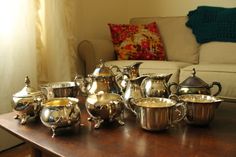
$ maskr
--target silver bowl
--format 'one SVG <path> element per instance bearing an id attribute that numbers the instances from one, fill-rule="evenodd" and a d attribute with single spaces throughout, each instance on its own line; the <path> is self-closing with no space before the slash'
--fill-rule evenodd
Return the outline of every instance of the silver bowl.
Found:
<path id="1" fill-rule="evenodd" d="M 185 120 L 188 124 L 203 125 L 208 125 L 214 119 L 215 111 L 222 101 L 222 99 L 212 96 L 208 95 L 196 94 L 188 94 L 184 95 L 178 96 L 180 97 L 178 98 L 186 103 L 187 111 L 186 115 Z"/>
<path id="2" fill-rule="evenodd" d="M 79 89 L 76 83 L 75 82 L 71 82 L 67 81 L 69 82 L 54 82 L 46 84 L 42 84 L 41 87 L 41 89 L 46 96 L 47 94 L 47 98 L 49 99 L 51 98 L 62 97 L 76 97 L 78 93 Z"/>
<path id="3" fill-rule="evenodd" d="M 43 103 L 42 104 L 42 109 L 40 115 L 41 122 L 46 126 L 51 128 L 53 132 L 52 138 L 53 137 L 56 135 L 56 130 L 63 128 L 73 127 L 76 124 L 80 123 L 81 118 L 81 114 L 80 109 L 78 105 L 79 100 L 76 98 L 53 98 Z"/>
<path id="4" fill-rule="evenodd" d="M 101 123 L 104 121 L 112 121 L 116 120 L 122 125 L 124 125 L 123 118 L 122 120 L 122 116 L 124 109 L 124 103 L 122 98 L 120 95 L 113 93 L 101 93 L 99 94 L 93 94 L 88 96 L 85 103 L 87 111 L 88 112 L 90 116 L 89 120 L 95 122 L 95 128 L 99 128 Z"/>

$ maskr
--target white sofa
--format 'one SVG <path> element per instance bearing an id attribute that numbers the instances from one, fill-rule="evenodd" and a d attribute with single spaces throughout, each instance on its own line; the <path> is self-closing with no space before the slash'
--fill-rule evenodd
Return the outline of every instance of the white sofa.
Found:
<path id="1" fill-rule="evenodd" d="M 214 81 L 220 82 L 222 86 L 222 90 L 220 94 L 220 97 L 230 100 L 236 100 L 236 79 L 236 43 L 226 42 L 211 42 L 203 44 L 198 44 L 191 30 L 185 24 L 187 20 L 186 15 L 181 17 L 160 17 L 132 18 L 129 23 L 136 24 L 142 24 L 156 21 L 160 31 L 164 44 L 167 55 L 167 61 L 158 61 L 154 60 L 150 61 L 145 60 L 143 64 L 140 67 L 140 73 L 173 73 L 170 82 L 181 82 L 191 75 L 192 69 L 195 68 L 197 73 L 196 75 L 208 83 L 212 83 Z M 84 69 L 87 74 L 92 72 L 99 61 L 100 58 L 106 61 L 106 65 L 117 65 L 121 67 L 132 64 L 139 60 L 115 60 L 115 56 L 112 41 L 111 40 L 97 39 L 90 39 L 80 42 L 78 48 L 78 57 L 82 60 Z M 212 90 L 216 90 L 214 87 Z"/>

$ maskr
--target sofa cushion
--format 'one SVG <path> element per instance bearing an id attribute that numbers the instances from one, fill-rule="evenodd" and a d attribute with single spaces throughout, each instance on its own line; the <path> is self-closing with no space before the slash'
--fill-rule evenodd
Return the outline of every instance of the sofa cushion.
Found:
<path id="1" fill-rule="evenodd" d="M 180 68 L 182 68 L 191 65 L 191 64 L 183 62 L 165 61 L 153 61 L 135 60 L 123 60 L 121 61 L 118 60 L 114 61 L 108 61 L 104 64 L 109 65 L 116 65 L 122 68 L 122 67 L 131 65 L 135 63 L 140 61 L 144 63 L 142 65 L 141 63 L 139 70 L 141 75 L 142 74 L 152 73 L 163 74 L 168 74 L 172 73 L 173 74 L 169 82 L 178 82 L 179 80 L 179 74 Z"/>
<path id="2" fill-rule="evenodd" d="M 122 60 L 132 59 L 134 60 L 138 59 L 151 60 L 165 60 L 165 53 L 163 44 L 161 39 L 159 30 L 155 22 L 151 22 L 153 23 L 136 25 L 132 24 L 109 24 L 110 29 L 116 55 L 117 55 L 117 59 Z"/>
<path id="3" fill-rule="evenodd" d="M 211 42 L 203 44 L 200 47 L 199 54 L 200 52 L 200 57 L 199 62 L 202 63 L 210 63 L 227 64 L 235 64 L 236 62 L 236 43 L 234 42 Z"/>
<path id="4" fill-rule="evenodd" d="M 199 58 L 198 48 L 199 44 L 197 43 L 195 38 L 191 31 L 185 24 L 187 20 L 187 17 L 183 16 L 184 17 L 162 17 L 132 18 L 129 23 L 136 24 L 142 24 L 149 23 L 155 20 L 159 28 L 161 36 L 163 40 L 167 56 L 168 61 L 176 61 L 194 63 L 198 63 L 198 56 Z"/>
<path id="5" fill-rule="evenodd" d="M 220 94 L 219 95 L 220 97 L 232 99 L 236 97 L 236 84 L 234 83 L 236 79 L 236 64 L 200 64 L 198 65 L 194 65 L 183 68 L 180 72 L 180 82 L 181 82 L 191 75 L 192 69 L 195 68 L 196 70 L 196 76 L 200 77 L 203 80 L 207 83 L 210 84 L 215 81 L 218 82 L 220 82 L 222 86 L 222 90 Z M 216 93 L 217 89 L 217 88 L 213 86 L 213 87 L 211 90 L 212 94 Z"/>

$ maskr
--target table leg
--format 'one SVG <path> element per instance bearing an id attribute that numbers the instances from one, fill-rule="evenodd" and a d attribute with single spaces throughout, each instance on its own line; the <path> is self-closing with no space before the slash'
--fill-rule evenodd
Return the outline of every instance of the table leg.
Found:
<path id="1" fill-rule="evenodd" d="M 32 157 L 42 157 L 42 151 L 39 149 L 32 146 Z"/>

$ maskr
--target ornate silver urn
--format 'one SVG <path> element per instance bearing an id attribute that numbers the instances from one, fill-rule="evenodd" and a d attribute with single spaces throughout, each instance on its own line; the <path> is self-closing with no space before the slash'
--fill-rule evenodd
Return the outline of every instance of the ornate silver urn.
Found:
<path id="1" fill-rule="evenodd" d="M 220 82 L 213 82 L 210 84 L 208 84 L 205 82 L 200 78 L 196 76 L 196 72 L 195 68 L 193 68 L 192 75 L 183 81 L 182 83 L 178 84 L 174 82 L 169 84 L 169 87 L 168 87 L 170 91 L 173 90 L 172 87 L 175 87 L 175 92 L 172 91 L 171 93 L 174 93 L 178 95 L 191 94 L 198 94 L 211 95 L 216 96 L 220 93 L 222 88 Z M 219 89 L 214 93 L 211 93 L 211 91 L 210 89 L 214 86 L 215 86 Z"/>
<path id="2" fill-rule="evenodd" d="M 39 116 L 39 114 L 41 107 L 41 102 L 45 100 L 46 100 L 46 96 L 40 91 L 37 90 L 30 86 L 30 80 L 28 76 L 26 76 L 25 81 L 25 87 L 21 90 L 13 95 L 12 104 L 13 110 L 16 114 L 15 119 L 19 119 L 21 124 L 24 124 L 31 119 L 34 119 Z"/>

